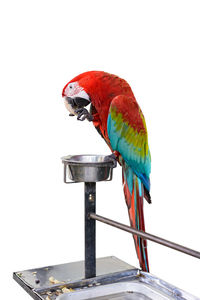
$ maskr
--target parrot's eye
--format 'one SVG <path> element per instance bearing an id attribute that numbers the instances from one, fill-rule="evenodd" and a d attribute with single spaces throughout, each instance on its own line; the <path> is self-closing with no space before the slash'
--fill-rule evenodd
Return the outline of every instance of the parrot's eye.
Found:
<path id="1" fill-rule="evenodd" d="M 73 88 L 72 85 L 69 85 L 69 88 L 72 89 Z"/>

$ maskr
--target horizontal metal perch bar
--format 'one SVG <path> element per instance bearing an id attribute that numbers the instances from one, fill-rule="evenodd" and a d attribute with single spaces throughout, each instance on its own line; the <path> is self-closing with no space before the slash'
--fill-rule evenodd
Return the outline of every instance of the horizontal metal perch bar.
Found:
<path id="1" fill-rule="evenodd" d="M 101 216 L 94 213 L 90 213 L 89 216 L 89 218 L 99 221 L 112 226 L 130 233 L 138 236 L 147 240 L 149 240 L 165 246 L 184 253 L 189 255 L 200 259 L 200 252 L 196 251 L 186 247 L 180 245 L 170 241 L 164 239 L 148 233 L 135 229 L 131 227 L 115 221 L 109 219 Z"/>

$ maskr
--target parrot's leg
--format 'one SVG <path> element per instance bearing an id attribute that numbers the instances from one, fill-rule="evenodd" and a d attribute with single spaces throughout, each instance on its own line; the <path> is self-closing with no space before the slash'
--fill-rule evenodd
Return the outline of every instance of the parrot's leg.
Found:
<path id="1" fill-rule="evenodd" d="M 94 118 L 93 117 L 88 111 L 86 108 L 78 108 L 80 109 L 76 109 L 75 111 L 78 115 L 77 120 L 84 121 L 86 119 L 89 121 L 93 121 Z"/>

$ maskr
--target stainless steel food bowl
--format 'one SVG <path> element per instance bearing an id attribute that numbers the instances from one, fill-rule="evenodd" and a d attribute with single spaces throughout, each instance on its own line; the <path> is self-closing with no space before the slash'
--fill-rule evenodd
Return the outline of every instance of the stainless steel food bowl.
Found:
<path id="1" fill-rule="evenodd" d="M 113 169 L 115 165 L 113 161 L 109 156 L 101 155 L 70 155 L 62 157 L 62 161 L 64 164 L 64 182 L 66 183 L 79 182 L 89 182 L 108 181 L 112 180 L 112 175 Z"/>

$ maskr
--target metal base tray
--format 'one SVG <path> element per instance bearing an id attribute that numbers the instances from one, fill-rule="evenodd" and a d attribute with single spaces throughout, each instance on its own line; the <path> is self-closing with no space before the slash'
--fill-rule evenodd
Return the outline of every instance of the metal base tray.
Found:
<path id="1" fill-rule="evenodd" d="M 200 299 L 189 294 L 148 273 L 141 271 L 122 261 L 115 257 L 107 257 L 97 259 L 97 276 L 90 279 L 84 279 L 84 261 L 65 264 L 17 272 L 13 273 L 13 277 L 29 294 L 34 300 L 84 300 L 90 299 L 97 300 L 132 300 L 136 299 L 147 300 L 175 299 L 180 300 L 196 300 Z M 63 287 L 74 290 L 63 294 Z M 56 281 L 52 283 L 48 280 L 53 277 Z"/>
<path id="2" fill-rule="evenodd" d="M 86 289 L 82 289 L 59 296 L 57 300 L 115 300 L 161 300 L 165 299 L 171 300 L 175 299 L 180 300 L 190 300 L 199 299 L 167 283 L 152 275 L 145 272 L 140 272 L 136 273 L 130 271 L 124 276 L 122 276 L 120 282 L 108 284 L 104 284 L 100 286 L 90 287 Z"/>
<path id="3" fill-rule="evenodd" d="M 165 294 L 159 289 L 155 289 L 139 281 L 137 282 L 125 282 L 109 284 L 104 286 L 94 287 L 87 290 L 78 291 L 74 293 L 64 294 L 58 297 L 58 300 L 82 300 L 86 299 L 101 300 L 107 299 L 118 300 L 130 300 L 134 299 L 151 300 L 174 299 L 174 298 Z"/>
<path id="4" fill-rule="evenodd" d="M 73 293 L 65 294 L 58 297 L 58 300 L 89 300 L 87 299 L 96 300 L 133 300 L 137 299 L 146 300 L 150 300 L 150 299 L 154 300 L 171 299 L 171 300 L 175 298 L 163 293 L 161 289 L 157 289 L 150 287 L 146 284 L 139 281 L 138 282 L 135 278 L 134 282 L 130 281 L 105 285 L 103 286 L 95 287 L 85 290 L 81 290 Z"/>

